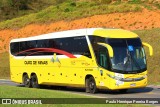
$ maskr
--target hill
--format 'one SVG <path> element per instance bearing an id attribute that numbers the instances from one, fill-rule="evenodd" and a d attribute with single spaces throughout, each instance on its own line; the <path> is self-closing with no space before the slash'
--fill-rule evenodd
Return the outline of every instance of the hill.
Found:
<path id="1" fill-rule="evenodd" d="M 14 21 L 13 25 L 11 24 L 13 23 L 8 23 L 11 27 L 13 26 L 13 28 L 1 30 L 0 33 L 0 52 L 3 52 L 8 51 L 9 47 L 9 42 L 11 39 L 25 37 L 33 36 L 47 33 L 65 30 L 83 28 L 99 27 L 114 28 L 120 28 L 130 30 L 139 30 L 148 29 L 159 28 L 160 26 L 160 10 L 151 11 L 146 9 L 141 10 L 143 11 L 137 12 L 113 13 L 100 15 L 96 15 L 84 18 L 67 21 L 63 20 L 50 23 L 41 23 L 31 24 L 24 27 L 18 29 L 14 28 L 17 24 L 22 22 L 21 20 L 17 22 L 16 22 L 13 20 L 10 21 Z M 26 20 L 28 21 L 27 17 Z"/>
<path id="2" fill-rule="evenodd" d="M 33 13 L 35 13 L 44 9 L 48 7 L 48 6 L 55 5 L 59 3 L 58 0 L 0 0 L 0 21 L 3 21 L 19 17 L 21 17 L 21 16 Z"/>
<path id="3" fill-rule="evenodd" d="M 68 0 L 64 0 L 63 2 L 59 0 L 54 4 L 40 11 L 29 14 L 21 17 L 13 18 L 12 20 L 8 20 L 0 22 L 0 52 L 1 66 L 0 72 L 1 76 L 9 76 L 9 68 L 8 55 L 4 52 L 8 52 L 9 46 L 9 42 L 11 39 L 25 37 L 33 36 L 47 33 L 65 30 L 83 28 L 100 27 L 113 28 L 120 28 L 134 31 L 141 37 L 143 41 L 150 43 L 154 49 L 154 57 L 148 57 L 149 81 L 150 83 L 154 83 L 160 81 L 160 78 L 156 76 L 160 74 L 159 70 L 160 68 L 159 63 L 160 61 L 159 54 L 160 47 L 156 44 L 159 44 L 160 36 L 160 22 L 160 6 L 156 0 L 156 2 L 153 0 L 150 4 L 148 1 L 134 0 L 129 1 L 125 2 L 115 1 L 106 2 L 110 0 L 78 0 L 74 1 Z"/>
<path id="4" fill-rule="evenodd" d="M 119 4 L 125 2 L 129 3 L 130 4 L 143 4 L 141 5 L 148 7 L 149 9 L 151 5 L 159 8 L 160 7 L 159 0 L 1 0 L 0 3 L 0 21 L 2 21 L 6 20 L 11 19 L 25 15 L 33 13 L 35 13 L 44 9 L 47 7 L 52 6 L 52 5 L 55 6 L 60 5 L 62 3 L 68 3 L 70 2 L 72 6 L 77 6 L 78 2 L 84 3 L 85 2 L 92 3 L 90 4 L 95 4 L 96 2 L 96 6 L 100 5 L 115 4 Z M 65 10 L 67 11 L 70 10 L 69 8 Z"/>

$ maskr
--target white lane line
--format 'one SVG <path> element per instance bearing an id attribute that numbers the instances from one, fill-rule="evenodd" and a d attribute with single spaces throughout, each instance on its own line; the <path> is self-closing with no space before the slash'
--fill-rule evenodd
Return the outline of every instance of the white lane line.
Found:
<path id="1" fill-rule="evenodd" d="M 6 82 L 0 82 L 3 84 L 8 83 Z"/>
<path id="2" fill-rule="evenodd" d="M 0 79 L 0 81 L 10 81 L 12 80 L 6 79 Z"/>
<path id="3" fill-rule="evenodd" d="M 159 93 L 153 92 L 149 92 L 144 94 L 155 95 L 160 95 Z"/>
<path id="4" fill-rule="evenodd" d="M 87 96 L 99 98 L 106 98 L 106 97 L 95 95 L 90 95 L 81 93 L 71 92 L 67 92 L 69 93 L 82 95 Z M 3 84 L 10 82 L 12 81 L 8 79 L 0 79 L 1 82 L 0 83 Z M 158 94 L 159 96 L 159 93 L 149 92 L 145 94 L 153 94 L 151 95 L 155 94 Z M 150 87 L 154 88 L 156 87 L 152 85 L 148 85 L 148 87 Z"/>

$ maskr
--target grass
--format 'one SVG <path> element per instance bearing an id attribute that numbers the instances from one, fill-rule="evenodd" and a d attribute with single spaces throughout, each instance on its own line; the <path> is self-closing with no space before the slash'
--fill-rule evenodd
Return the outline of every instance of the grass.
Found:
<path id="1" fill-rule="evenodd" d="M 10 74 L 9 70 L 10 72 L 9 61 L 9 56 L 8 52 L 4 52 L 6 53 L 1 53 L 0 56 L 0 78 L 7 79 L 8 79 Z"/>
<path id="2" fill-rule="evenodd" d="M 138 5 L 144 7 L 148 9 L 152 9 L 152 7 L 155 7 L 160 9 L 160 4 L 155 0 L 152 1 L 152 4 L 150 1 L 146 0 L 145 1 L 139 0 L 130 0 L 126 1 L 116 0 L 23 0 L 16 2 L 13 0 L 1 0 L 0 3 L 0 13 L 1 13 L 0 17 L 0 21 L 11 20 L 14 18 L 18 18 L 25 15 L 33 14 L 41 11 L 50 6 L 54 6 L 58 9 L 61 9 L 62 11 L 67 12 L 81 10 L 79 11 L 83 12 L 85 8 L 86 9 L 91 8 L 96 6 L 98 7 L 97 10 L 91 11 L 91 14 L 95 12 L 93 11 L 98 11 L 104 13 L 102 12 L 104 8 L 100 8 L 103 7 L 107 7 L 107 5 L 120 5 L 125 3 L 128 5 L 130 5 L 135 6 L 134 11 L 139 11 L 140 8 L 135 5 Z M 117 8 L 116 10 L 119 11 L 123 11 L 123 8 Z M 64 6 L 64 4 L 68 4 L 68 7 Z M 49 14 L 47 12 L 46 14 L 47 18 Z M 85 7 L 87 3 L 88 7 Z M 59 14 L 55 14 L 56 16 Z M 126 7 L 124 8 L 125 10 L 126 8 Z M 129 8 L 128 6 L 128 8 L 127 11 Z M 105 9 L 104 12 L 106 11 Z M 114 10 L 116 9 L 112 9 Z M 28 16 L 24 16 L 26 17 Z M 24 2 L 25 1 L 27 2 Z M 132 12 L 132 9 L 131 10 Z"/>
<path id="3" fill-rule="evenodd" d="M 156 82 L 152 85 L 160 85 L 160 82 Z"/>
<path id="4" fill-rule="evenodd" d="M 28 10 L 20 10 L 18 13 L 14 14 L 13 15 L 13 12 L 8 13 L 7 11 L 8 16 L 5 16 L 5 21 L 0 22 L 0 29 L 6 29 L 10 28 L 15 29 L 23 27 L 29 24 L 33 24 L 36 23 L 40 24 L 43 23 L 47 23 L 59 21 L 63 20 L 68 21 L 80 18 L 88 17 L 90 16 L 103 14 L 116 13 L 133 12 L 142 11 L 143 8 L 145 8 L 149 10 L 160 9 L 160 4 L 156 1 L 152 2 L 145 0 L 130 0 L 125 2 L 118 0 L 112 1 L 114 0 L 44 0 L 40 0 L 38 1 L 36 0 L 36 2 L 31 1 L 33 2 L 29 5 L 29 4 L 27 5 L 31 8 Z M 9 7 L 10 11 L 13 11 L 13 9 Z M 1 16 L 3 17 L 3 13 Z M 5 0 L 3 0 L 4 3 Z"/>
<path id="5" fill-rule="evenodd" d="M 0 94 L 1 98 L 91 98 L 89 97 L 80 95 L 74 94 L 63 92 L 56 90 L 49 90 L 43 89 L 27 88 L 23 87 L 7 86 L 4 85 L 0 87 L 0 91 L 1 89 Z M 32 93 L 33 94 L 28 94 L 28 93 Z"/>
<path id="6" fill-rule="evenodd" d="M 10 20 L 5 20 L 7 21 L 0 22 L 0 29 L 13 28 L 20 28 L 26 25 L 36 23 L 46 23 L 53 22 L 57 21 L 64 20 L 68 21 L 80 18 L 91 16 L 99 14 L 103 14 L 123 12 L 134 12 L 141 11 L 142 9 L 141 5 L 135 4 L 137 5 L 127 3 L 113 4 L 105 5 L 107 4 L 98 4 L 95 2 L 79 2 L 67 1 L 69 2 L 65 2 L 58 5 L 54 5 L 47 8 L 36 13 L 34 13 Z"/>
<path id="7" fill-rule="evenodd" d="M 35 13 L 38 11 L 42 10 L 48 7 L 49 6 L 57 4 L 60 4 L 55 1 L 57 0 L 25 0 L 17 1 L 17 2 L 13 0 L 0 0 L 0 13 L 1 13 L 0 17 L 0 21 L 4 21 L 9 19 L 13 19 L 14 18 L 23 16 L 28 14 Z M 18 7 L 20 8 L 17 8 Z"/>
<path id="8" fill-rule="evenodd" d="M 92 98 L 94 97 L 89 97 L 81 95 L 80 95 L 69 93 L 64 92 L 56 90 L 49 90 L 29 88 L 22 87 L 6 86 L 1 86 L 0 89 L 0 94 L 1 98 Z M 100 107 L 104 106 L 108 107 L 107 106 L 113 107 L 117 106 L 115 107 L 146 107 L 145 105 L 141 105 L 133 104 L 135 105 L 127 104 L 115 104 L 117 105 L 113 104 L 60 104 L 54 105 L 56 104 L 52 105 L 47 104 L 45 105 L 26 105 L 24 106 L 38 107 L 36 106 L 41 107 L 41 106 L 44 107 L 44 106 L 51 107 L 63 107 L 61 106 L 68 107 L 74 107 L 72 106 L 80 107 Z M 20 107 L 25 105 L 12 105 L 16 107 L 18 107 L 16 106 Z M 2 107 L 11 106 L 9 105 L 0 105 Z M 149 107 L 151 106 L 146 106 Z"/>

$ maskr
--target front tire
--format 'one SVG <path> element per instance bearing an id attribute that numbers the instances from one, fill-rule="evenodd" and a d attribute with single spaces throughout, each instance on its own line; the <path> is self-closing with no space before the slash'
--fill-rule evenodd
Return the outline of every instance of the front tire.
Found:
<path id="1" fill-rule="evenodd" d="M 86 79 L 86 92 L 92 93 L 93 94 L 97 92 L 97 89 L 95 81 L 93 77 L 89 77 L 91 78 Z"/>
<path id="2" fill-rule="evenodd" d="M 31 87 L 31 83 L 29 78 L 27 74 L 23 76 L 23 82 L 24 86 L 30 88 Z"/>
<path id="3" fill-rule="evenodd" d="M 36 75 L 35 74 L 31 76 L 31 86 L 34 88 L 39 88 L 38 79 Z"/>

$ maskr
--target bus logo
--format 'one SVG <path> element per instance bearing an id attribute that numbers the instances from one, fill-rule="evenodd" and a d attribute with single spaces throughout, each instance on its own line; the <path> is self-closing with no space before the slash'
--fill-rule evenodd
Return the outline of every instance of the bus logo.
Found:
<path id="1" fill-rule="evenodd" d="M 52 58 L 51 57 L 51 62 L 54 62 L 52 63 L 56 62 L 60 63 L 60 62 L 55 52 Z"/>

